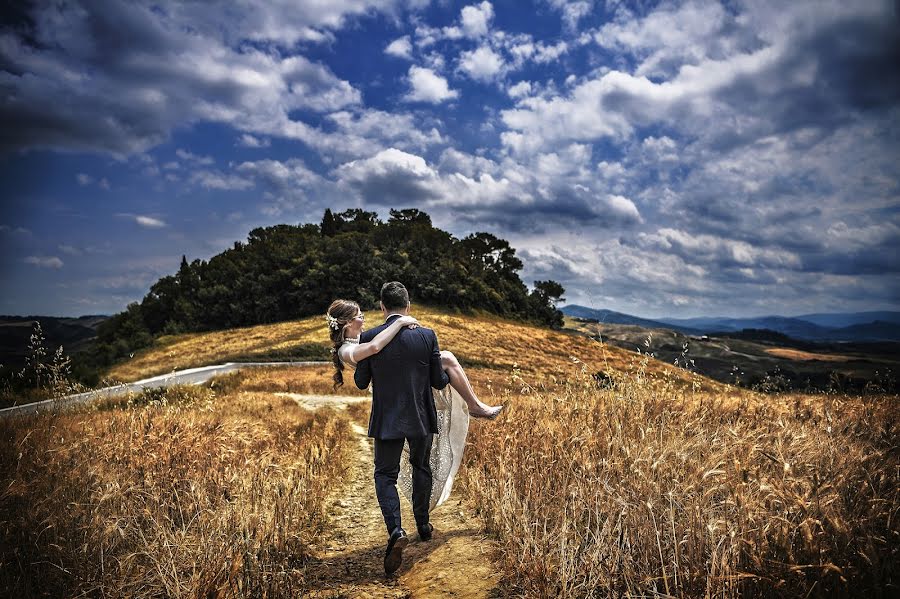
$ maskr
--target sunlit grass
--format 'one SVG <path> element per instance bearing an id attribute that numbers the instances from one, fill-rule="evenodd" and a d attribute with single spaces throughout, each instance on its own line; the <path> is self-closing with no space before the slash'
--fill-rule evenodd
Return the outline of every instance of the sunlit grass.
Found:
<path id="1" fill-rule="evenodd" d="M 470 371 L 475 382 L 485 383 L 505 380 L 515 365 L 536 384 L 553 387 L 576 370 L 571 359 L 576 357 L 593 372 L 625 373 L 637 371 L 641 361 L 634 353 L 579 336 L 507 320 L 488 314 L 463 315 L 424 306 L 413 306 L 412 313 L 425 325 L 436 330 L 441 348 L 452 351 Z M 268 360 L 274 355 L 289 358 L 307 359 L 311 354 L 326 359 L 331 346 L 324 318 L 316 316 L 289 322 L 216 332 L 187 334 L 160 338 L 153 347 L 138 353 L 132 358 L 112 368 L 107 374 L 110 379 L 131 381 L 186 368 L 232 361 Z M 725 386 L 652 359 L 644 368 L 647 377 L 672 378 L 708 389 L 724 390 Z M 381 312 L 368 312 L 366 316 L 367 327 L 373 327 L 382 322 Z M 353 385 L 348 379 L 345 389 Z"/>
<path id="2" fill-rule="evenodd" d="M 738 403 L 714 394 L 696 394 L 678 386 L 651 386 L 632 377 L 620 379 L 613 388 L 599 390 L 591 377 L 575 378 L 554 392 L 536 391 L 520 379 L 524 394 L 507 396 L 508 410 L 497 424 L 473 427 L 462 480 L 501 546 L 499 558 L 507 588 L 530 597 L 640 596 L 729 597 L 798 597 L 892 592 L 900 571 L 900 437 L 896 396 L 867 400 L 821 396 L 745 397 Z"/>
<path id="3" fill-rule="evenodd" d="M 516 597 L 653 596 L 710 597 L 890 594 L 900 569 L 900 465 L 897 396 L 858 399 L 828 395 L 763 395 L 711 382 L 662 362 L 583 338 L 523 325 L 485 315 L 467 316 L 419 308 L 415 312 L 461 360 L 483 400 L 508 406 L 497 422 L 473 422 L 456 493 L 470 498 L 502 550 L 490 558 L 503 575 L 502 589 Z M 185 387 L 103 402 L 77 412 L 0 421 L 0 524 L 3 528 L 1 588 L 11 595 L 202 596 L 300 596 L 305 592 L 304 565 L 325 526 L 325 491 L 338 491 L 349 467 L 350 418 L 367 419 L 367 401 L 344 412 L 307 412 L 281 393 L 358 395 L 353 381 L 334 391 L 330 362 L 315 366 L 248 369 L 216 379 L 208 387 Z M 328 346 L 324 321 L 315 318 L 242 330 L 173 337 L 119 368 L 120 377 L 137 379 L 174 369 L 272 353 L 272 348 Z M 368 314 L 368 324 L 380 322 L 380 314 Z"/>
<path id="4" fill-rule="evenodd" d="M 0 469 L 4 473 L 0 490 L 0 520 L 2 527 L 0 594 L 12 597 L 39 596 L 299 596 L 306 587 L 302 568 L 325 524 L 325 496 L 344 477 L 350 432 L 347 417 L 330 410 L 308 413 L 289 399 L 246 389 L 235 377 L 219 391 L 201 387 L 179 387 L 137 395 L 120 407 L 121 399 L 74 413 L 0 420 Z"/>

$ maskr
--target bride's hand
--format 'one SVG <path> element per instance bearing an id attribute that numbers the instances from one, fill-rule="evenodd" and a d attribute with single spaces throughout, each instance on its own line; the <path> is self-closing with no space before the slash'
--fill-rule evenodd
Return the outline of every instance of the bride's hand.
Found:
<path id="1" fill-rule="evenodd" d="M 401 326 L 405 326 L 409 328 L 415 328 L 419 326 L 419 322 L 416 318 L 406 315 L 408 316 L 401 316 L 398 320 Z"/>

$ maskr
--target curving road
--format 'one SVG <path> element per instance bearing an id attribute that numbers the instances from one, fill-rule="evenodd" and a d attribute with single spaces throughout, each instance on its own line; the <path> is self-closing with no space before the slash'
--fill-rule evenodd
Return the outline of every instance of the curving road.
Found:
<path id="1" fill-rule="evenodd" d="M 37 412 L 64 408 L 97 399 L 117 396 L 152 388 L 189 384 L 194 385 L 201 384 L 216 376 L 250 367 L 285 366 L 301 366 L 322 365 L 326 362 L 304 361 L 295 362 L 268 362 L 230 363 L 182 370 L 138 381 L 43 401 L 0 409 L 0 417 L 15 415 L 33 414 Z"/>

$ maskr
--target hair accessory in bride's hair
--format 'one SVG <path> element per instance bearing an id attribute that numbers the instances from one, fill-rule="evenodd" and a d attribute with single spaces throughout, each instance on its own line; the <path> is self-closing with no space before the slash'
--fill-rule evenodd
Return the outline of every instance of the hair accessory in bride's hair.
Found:
<path id="1" fill-rule="evenodd" d="M 325 318 L 329 328 L 336 331 L 340 329 L 340 325 L 337 319 L 330 315 L 326 313 Z"/>

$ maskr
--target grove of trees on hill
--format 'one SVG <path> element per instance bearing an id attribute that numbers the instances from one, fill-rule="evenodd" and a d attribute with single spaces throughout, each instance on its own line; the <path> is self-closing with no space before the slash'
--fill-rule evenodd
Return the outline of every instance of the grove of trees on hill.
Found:
<path id="1" fill-rule="evenodd" d="M 476 233 L 460 239 L 432 225 L 430 215 L 416 209 L 392 210 L 386 223 L 375 213 L 353 208 L 336 214 L 327 209 L 320 224 L 278 225 L 251 230 L 245 243 L 240 242 L 207 261 L 197 259 L 189 263 L 184 256 L 178 272 L 157 281 L 140 303 L 133 303 L 101 325 L 94 354 L 97 365 L 109 364 L 138 348 L 149 345 L 157 335 L 231 328 L 281 321 L 323 313 L 334 298 L 355 299 L 364 310 L 377 307 L 379 290 L 384 281 L 399 280 L 406 285 L 414 302 L 464 310 L 479 309 L 502 316 L 553 327 L 562 326 L 562 313 L 555 308 L 565 289 L 555 281 L 536 281 L 530 293 L 518 274 L 523 265 L 508 242 L 489 233 Z"/>

